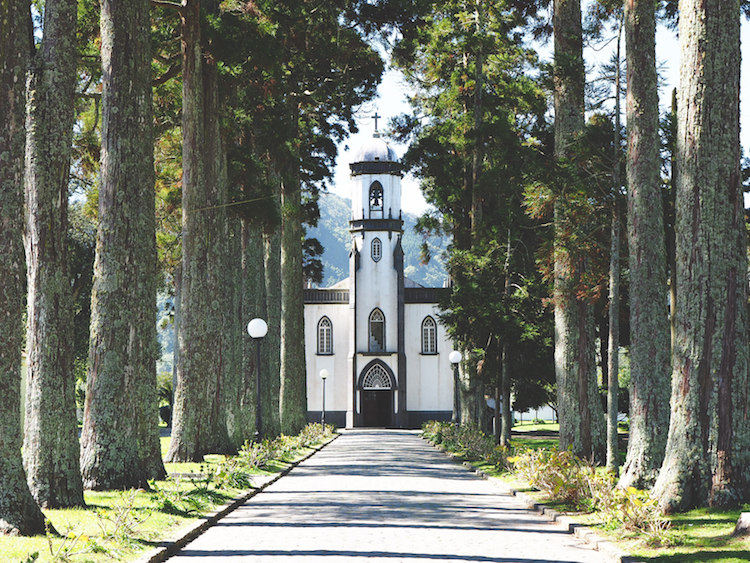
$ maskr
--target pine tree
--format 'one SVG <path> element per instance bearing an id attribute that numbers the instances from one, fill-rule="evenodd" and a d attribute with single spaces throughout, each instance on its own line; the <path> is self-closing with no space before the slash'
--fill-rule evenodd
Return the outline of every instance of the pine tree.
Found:
<path id="1" fill-rule="evenodd" d="M 671 352 L 669 320 L 667 314 L 667 268 L 660 172 L 658 99 L 655 51 L 655 5 L 649 0 L 635 0 L 625 4 L 625 18 L 628 91 L 627 115 L 628 137 L 627 175 L 628 195 L 628 238 L 629 242 L 631 342 L 630 347 L 630 431 L 627 456 L 620 485 L 647 488 L 653 485 L 663 460 L 669 417 L 669 385 L 671 369 Z"/>
<path id="2" fill-rule="evenodd" d="M 101 13 L 103 85 L 101 183 L 99 191 L 99 214 L 92 309 L 88 380 L 81 446 L 81 467 L 85 487 L 96 489 L 118 489 L 148 486 L 148 480 L 163 478 L 166 473 L 162 462 L 157 421 L 155 360 L 157 355 L 156 322 L 156 265 L 150 22 L 149 0 L 104 0 Z"/>
<path id="3" fill-rule="evenodd" d="M 604 419 L 597 389 L 594 334 L 593 305 L 577 295 L 578 285 L 587 268 L 585 257 L 558 243 L 555 254 L 553 299 L 555 310 L 555 358 L 558 398 L 557 403 L 560 426 L 560 449 L 571 447 L 574 454 L 591 459 L 603 460 L 605 442 Z M 554 42 L 555 157 L 564 160 L 572 158 L 574 144 L 584 129 L 584 89 L 585 83 L 580 0 L 555 0 L 553 12 Z M 567 219 L 563 199 L 559 198 L 555 211 L 556 239 L 560 242 Z"/>
<path id="4" fill-rule="evenodd" d="M 676 156 L 676 261 L 677 295 L 670 426 L 664 462 L 653 490 L 662 509 L 670 512 L 694 506 L 730 506 L 750 501 L 750 423 L 748 416 L 747 268 L 745 222 L 740 168 L 739 121 L 740 0 L 683 0 L 680 4 L 679 36 L 681 57 Z"/>
<path id="5" fill-rule="evenodd" d="M 226 374 L 223 364 L 226 298 L 234 289 L 223 287 L 227 242 L 224 237 L 227 226 L 227 183 L 221 121 L 217 62 L 209 49 L 202 14 L 214 16 L 218 13 L 218 3 L 189 1 L 181 10 L 183 51 L 182 70 L 183 231 L 182 238 L 181 316 L 177 338 L 180 345 L 172 438 L 167 456 L 168 461 L 200 461 L 206 453 L 232 453 L 238 448 L 229 438 L 224 409 L 223 380 Z"/>
<path id="6" fill-rule="evenodd" d="M 0 116 L 0 156 L 0 240 L 0 333 L 4 336 L 0 340 L 0 389 L 3 399 L 0 403 L 0 534 L 14 534 L 31 535 L 44 533 L 45 518 L 30 492 L 23 469 L 21 455 L 20 404 L 21 356 L 23 341 L 23 280 L 25 266 L 23 244 L 24 96 L 27 54 L 30 50 L 30 3 L 23 0 L 10 0 L 0 4 Z"/>
<path id="7" fill-rule="evenodd" d="M 73 366 L 74 343 L 72 298 L 67 259 L 67 209 L 77 51 L 75 41 L 77 5 L 76 0 L 49 0 L 45 3 L 42 45 L 36 50 L 28 93 L 26 196 L 27 213 L 26 248 L 28 276 L 27 345 L 27 395 L 24 440 L 24 465 L 32 494 L 40 505 L 47 508 L 82 506 L 84 502 L 79 460 L 79 449 Z"/>

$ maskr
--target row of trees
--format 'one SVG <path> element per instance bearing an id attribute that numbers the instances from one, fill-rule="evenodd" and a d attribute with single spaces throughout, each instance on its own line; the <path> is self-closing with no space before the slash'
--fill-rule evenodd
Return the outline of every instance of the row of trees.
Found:
<path id="1" fill-rule="evenodd" d="M 679 12 L 682 64 L 669 183 L 662 180 L 654 46 L 656 7 L 653 1 L 595 2 L 598 17 L 622 17 L 627 53 L 627 150 L 623 160 L 618 120 L 594 111 L 587 123 L 581 0 L 508 0 L 279 2 L 122 0 L 48 0 L 31 12 L 29 0 L 9 0 L 0 6 L 0 127 L 1 322 L 0 385 L 8 398 L 0 408 L 0 530 L 32 533 L 44 531 L 40 507 L 83 505 L 83 488 L 135 488 L 164 475 L 155 420 L 155 296 L 160 280 L 169 280 L 175 292 L 177 386 L 169 461 L 199 460 L 207 452 L 230 453 L 255 433 L 254 406 L 260 400 L 264 434 L 294 433 L 304 424 L 306 411 L 301 282 L 305 265 L 303 222 L 314 218 L 316 189 L 329 174 L 337 142 L 354 129 L 353 110 L 372 97 L 384 63 L 364 38 L 397 27 L 394 61 L 415 88 L 415 115 L 397 120 L 395 133 L 413 142 L 404 160 L 418 173 L 436 212 L 422 219 L 421 229 L 446 231 L 454 237 L 448 263 L 454 285 L 444 320 L 466 353 L 461 385 L 461 418 L 482 420 L 486 383 L 491 382 L 506 402 L 502 439 L 509 439 L 510 390 L 556 395 L 562 448 L 611 465 L 616 454 L 612 418 L 608 434 L 597 388 L 595 348 L 597 325 L 609 384 L 610 417 L 617 388 L 619 202 L 626 193 L 631 367 L 631 437 L 623 483 L 653 486 L 665 511 L 703 504 L 724 505 L 748 500 L 746 257 L 738 133 L 740 0 L 682 0 Z M 75 185 L 83 185 L 97 224 L 84 421 L 79 450 L 73 395 L 73 300 L 66 239 L 71 161 Z M 251 384 L 255 354 L 242 328 L 254 316 L 269 321 L 260 398 Z M 22 460 L 18 388 L 25 299 L 27 320 L 28 389 Z M 529 32 L 554 35 L 555 56 L 551 68 L 540 68 L 523 38 Z M 554 100 L 554 122 L 547 121 L 548 96 Z M 552 28 L 547 30 L 544 9 L 552 9 Z"/>
<path id="2" fill-rule="evenodd" d="M 0 444 L 0 530 L 7 533 L 44 533 L 44 519 L 39 507 L 83 506 L 83 490 L 140 487 L 165 476 L 156 421 L 156 295 L 159 284 L 174 284 L 177 343 L 177 382 L 173 431 L 167 461 L 201 460 L 205 452 L 234 453 L 255 434 L 254 349 L 243 328 L 252 317 L 266 318 L 270 327 L 262 380 L 263 435 L 295 434 L 307 423 L 302 293 L 304 265 L 303 222 L 314 220 L 316 191 L 330 173 L 338 141 L 355 128 L 353 111 L 373 95 L 384 66 L 380 57 L 364 40 L 365 26 L 357 2 L 198 2 L 51 0 L 31 6 L 30 0 L 11 0 L 0 7 L 2 88 L 0 147 L 2 183 L 2 339 L 0 384 L 8 400 L 3 402 Z M 79 442 L 75 408 L 73 272 L 69 270 L 68 203 L 71 185 L 85 186 L 86 209 L 95 216 L 97 228 L 90 319 L 83 428 Z M 28 297 L 26 421 L 22 436 L 18 416 L 24 301 Z"/>
<path id="3" fill-rule="evenodd" d="M 405 37 L 396 51 L 397 61 L 415 89 L 415 118 L 403 117 L 395 126 L 400 135 L 413 140 L 406 159 L 422 179 L 426 195 L 437 211 L 423 218 L 424 230 L 448 230 L 454 237 L 448 260 L 454 288 L 443 318 L 465 349 L 461 418 L 482 421 L 487 387 L 502 389 L 506 414 L 512 384 L 520 392 L 545 381 L 528 375 L 537 359 L 550 366 L 552 349 L 561 446 L 617 470 L 617 352 L 622 342 L 630 347 L 631 436 L 621 484 L 652 488 L 665 512 L 700 505 L 723 506 L 747 501 L 750 495 L 748 411 L 747 265 L 739 138 L 739 51 L 740 1 L 709 1 L 656 2 L 636 0 L 591 2 L 590 18 L 583 19 L 580 0 L 466 2 L 459 0 L 432 5 L 419 32 Z M 609 116 L 597 109 L 597 98 L 588 97 L 583 50 L 587 22 L 600 29 L 607 20 L 625 35 L 627 71 L 626 140 L 622 146 L 619 119 L 620 84 L 619 49 L 610 73 L 615 109 Z M 655 45 L 657 11 L 679 23 L 681 68 L 674 113 L 660 132 Z M 551 8 L 554 60 L 551 68 L 541 68 L 523 41 L 524 34 L 548 32 L 538 10 Z M 596 354 L 597 326 L 603 380 L 608 389 L 607 419 L 599 395 Z M 626 253 L 620 268 L 620 206 L 627 200 Z M 546 122 L 546 93 L 554 100 L 554 123 Z M 545 288 L 532 261 L 536 257 L 550 289 Z M 501 443 L 509 438 L 510 420 L 505 416 Z M 620 297 L 620 275 L 626 273 L 624 299 Z M 554 319 L 541 307 L 545 300 L 552 305 Z M 619 325 L 629 329 L 621 340 Z"/>

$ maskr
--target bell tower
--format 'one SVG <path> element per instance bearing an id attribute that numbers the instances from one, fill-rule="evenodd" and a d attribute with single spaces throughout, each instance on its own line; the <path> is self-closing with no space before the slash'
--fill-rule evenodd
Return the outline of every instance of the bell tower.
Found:
<path id="1" fill-rule="evenodd" d="M 352 190 L 352 211 L 350 223 L 352 246 L 350 257 L 350 303 L 353 325 L 350 360 L 352 368 L 352 420 L 356 426 L 375 426 L 399 427 L 407 425 L 406 400 L 406 365 L 404 333 L 404 265 L 401 238 L 403 231 L 403 221 L 401 217 L 401 187 L 402 167 L 392 148 L 380 137 L 376 126 L 375 134 L 361 148 L 350 167 Z"/>

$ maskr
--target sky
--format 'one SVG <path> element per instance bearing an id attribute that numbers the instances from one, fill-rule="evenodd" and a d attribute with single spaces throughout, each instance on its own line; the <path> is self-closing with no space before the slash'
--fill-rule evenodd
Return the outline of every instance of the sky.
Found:
<path id="1" fill-rule="evenodd" d="M 357 150 L 374 132 L 374 113 L 379 115 L 378 128 L 384 132 L 391 117 L 410 111 L 407 99 L 410 88 L 402 80 L 399 71 L 387 70 L 378 89 L 378 96 L 376 100 L 361 107 L 355 116 L 360 131 L 340 144 L 333 184 L 330 191 L 346 198 L 350 197 L 349 164 Z M 657 61 L 660 66 L 660 74 L 664 82 L 660 89 L 660 103 L 662 113 L 670 106 L 672 89 L 677 86 L 679 69 L 679 48 L 676 32 L 659 27 L 657 31 Z M 750 24 L 743 18 L 741 33 L 742 49 L 740 110 L 741 140 L 743 148 L 750 149 Z M 402 181 L 402 210 L 419 215 L 429 208 L 419 188 L 419 181 L 408 173 Z M 614 45 L 610 44 L 598 52 L 589 47 L 584 54 L 590 77 L 597 74 L 599 65 L 609 62 Z M 551 60 L 552 41 L 538 49 L 542 60 Z M 407 146 L 388 141 L 400 158 L 406 152 Z M 624 58 L 624 39 L 622 50 Z M 750 203 L 746 198 L 746 206 Z"/>

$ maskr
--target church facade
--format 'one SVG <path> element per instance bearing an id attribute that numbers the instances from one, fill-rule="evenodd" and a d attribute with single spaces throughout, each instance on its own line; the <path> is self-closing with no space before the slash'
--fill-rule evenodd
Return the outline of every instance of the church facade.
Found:
<path id="1" fill-rule="evenodd" d="M 362 148 L 351 165 L 352 211 L 349 226 L 351 241 L 348 278 L 330 288 L 305 290 L 305 309 L 308 415 L 310 421 L 319 422 L 325 407 L 325 421 L 343 427 L 383 427 L 418 428 L 426 420 L 449 420 L 452 414 L 454 390 L 453 368 L 448 359 L 453 346 L 444 328 L 438 321 L 438 298 L 442 288 L 426 288 L 404 277 L 404 255 L 401 243 L 403 224 L 401 217 L 401 182 L 402 170 L 395 153 L 377 133 Z M 324 383 L 320 375 L 323 369 L 329 374 Z"/>

